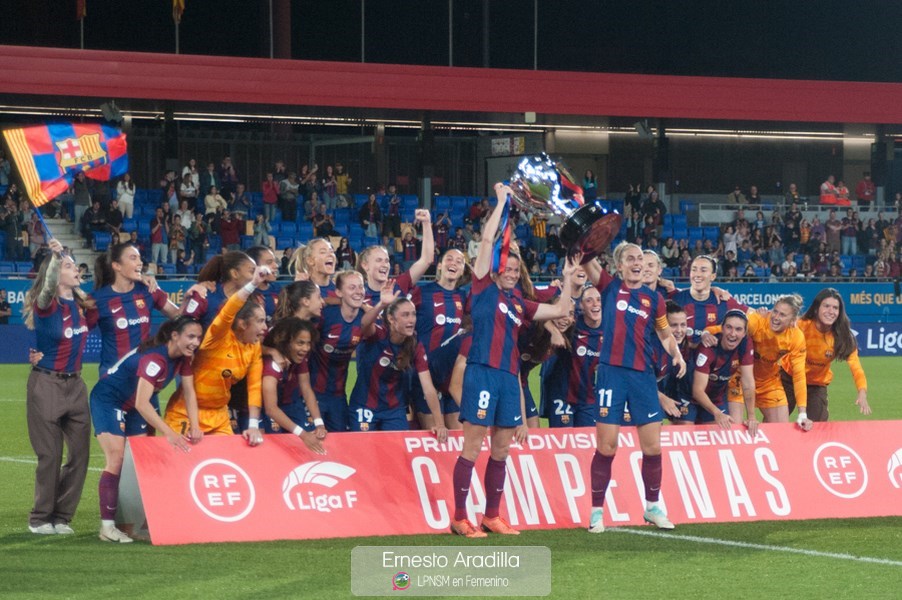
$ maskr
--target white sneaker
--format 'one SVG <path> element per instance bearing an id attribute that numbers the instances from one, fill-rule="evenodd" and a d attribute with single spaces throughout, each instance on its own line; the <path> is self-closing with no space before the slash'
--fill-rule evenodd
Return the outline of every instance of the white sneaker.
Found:
<path id="1" fill-rule="evenodd" d="M 113 525 L 102 525 L 99 535 L 99 539 L 106 542 L 123 543 L 130 543 L 134 540 Z"/>
<path id="2" fill-rule="evenodd" d="M 603 533 L 605 529 L 603 521 L 603 508 L 593 507 L 590 518 L 590 523 L 588 529 L 589 533 Z"/>
<path id="3" fill-rule="evenodd" d="M 29 525 L 28 528 L 31 533 L 41 535 L 51 535 L 56 533 L 54 526 L 50 523 L 43 523 L 43 524 L 36 526 Z"/>
<path id="4" fill-rule="evenodd" d="M 70 535 L 75 533 L 69 524 L 64 522 L 61 522 L 54 525 L 54 529 L 56 534 L 65 535 Z"/>
<path id="5" fill-rule="evenodd" d="M 675 528 L 674 524 L 669 520 L 664 512 L 658 506 L 654 506 L 647 509 L 644 513 L 644 519 L 647 523 L 655 525 L 659 529 L 671 530 Z"/>

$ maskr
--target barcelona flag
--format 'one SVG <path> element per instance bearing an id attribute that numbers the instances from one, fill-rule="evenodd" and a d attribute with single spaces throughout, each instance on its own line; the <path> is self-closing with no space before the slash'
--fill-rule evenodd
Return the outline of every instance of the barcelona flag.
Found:
<path id="1" fill-rule="evenodd" d="M 36 207 L 42 206 L 69 188 L 78 172 L 83 171 L 87 177 L 98 180 L 106 180 L 123 175 L 128 169 L 126 136 L 118 128 L 92 123 L 81 124 L 64 123 L 41 125 L 2 131 L 10 150 L 13 162 L 17 167 L 29 197 Z"/>
<path id="2" fill-rule="evenodd" d="M 504 203 L 499 228 L 500 234 L 493 246 L 493 255 L 492 270 L 499 273 L 504 271 L 509 257 L 511 240 L 511 232 L 512 228 L 509 222 L 510 206 L 510 197 L 508 197 Z"/>

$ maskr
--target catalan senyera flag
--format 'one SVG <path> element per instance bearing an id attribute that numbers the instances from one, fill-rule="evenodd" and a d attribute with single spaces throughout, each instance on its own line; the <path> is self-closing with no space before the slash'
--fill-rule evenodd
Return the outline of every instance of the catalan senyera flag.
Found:
<path id="1" fill-rule="evenodd" d="M 70 123 L 40 125 L 2 131 L 10 150 L 12 159 L 18 170 L 30 199 L 36 207 L 42 206 L 68 189 L 77 173 L 81 171 L 88 177 L 98 180 L 106 180 L 123 175 L 128 169 L 128 161 L 126 135 L 117 128 L 94 123 L 78 124 Z"/>
<path id="2" fill-rule="evenodd" d="M 181 21 L 185 8 L 185 0 L 172 0 L 173 19 L 177 25 Z"/>
<path id="3" fill-rule="evenodd" d="M 493 253 L 492 270 L 495 272 L 503 272 L 509 259 L 511 240 L 511 232 L 512 228 L 509 222 L 510 206 L 510 197 L 508 197 L 504 203 L 504 207 L 496 206 L 496 210 L 502 209 L 501 220 L 499 226 L 500 235 L 493 245 Z"/>

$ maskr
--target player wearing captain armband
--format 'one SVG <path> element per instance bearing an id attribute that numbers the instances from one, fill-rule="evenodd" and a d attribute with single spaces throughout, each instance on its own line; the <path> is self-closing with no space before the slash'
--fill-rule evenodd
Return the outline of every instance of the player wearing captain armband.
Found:
<path id="1" fill-rule="evenodd" d="M 611 466 L 617 450 L 619 431 L 627 405 L 638 432 L 643 458 L 641 470 L 647 504 L 644 519 L 660 528 L 671 530 L 674 526 L 660 507 L 659 496 L 662 476 L 660 432 L 664 411 L 659 402 L 654 367 L 654 335 L 658 338 L 675 366 L 679 377 L 685 374 L 686 366 L 668 324 L 663 296 L 642 283 L 644 256 L 641 247 L 630 243 L 621 243 L 615 250 L 613 256 L 618 275 L 612 278 L 595 260 L 585 265 L 589 278 L 600 290 L 602 301 L 602 324 L 604 341 L 602 345 L 595 391 L 599 402 L 596 428 L 597 450 L 593 456 L 590 471 L 592 506 L 588 531 L 595 533 L 604 532 L 603 513 L 604 498 L 611 478 Z"/>

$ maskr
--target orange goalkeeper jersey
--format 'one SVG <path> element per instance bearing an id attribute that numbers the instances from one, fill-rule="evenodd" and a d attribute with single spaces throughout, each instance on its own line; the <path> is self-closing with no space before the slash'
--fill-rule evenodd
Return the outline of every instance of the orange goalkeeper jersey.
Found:
<path id="1" fill-rule="evenodd" d="M 831 331 L 823 332 L 818 330 L 814 321 L 802 319 L 797 324 L 805 336 L 807 350 L 806 359 L 806 376 L 808 385 L 825 386 L 829 385 L 833 378 L 831 367 L 834 357 L 834 336 Z M 857 350 L 854 350 L 847 359 L 857 390 L 867 389 L 867 380 L 861 364 Z M 787 365 L 783 370 L 789 370 Z"/>
<path id="2" fill-rule="evenodd" d="M 193 360 L 194 382 L 199 409 L 222 409 L 228 406 L 231 394 L 230 389 L 239 380 L 247 378 L 248 398 L 249 406 L 262 406 L 261 397 L 262 363 L 261 346 L 260 342 L 249 344 L 240 342 L 231 328 L 236 315 L 245 303 L 234 293 L 225 303 L 205 334 L 203 341 Z M 181 388 L 177 389 L 170 402 L 184 403 Z"/>
<path id="3" fill-rule="evenodd" d="M 795 396 L 797 404 L 802 407 L 807 406 L 807 392 L 805 372 L 806 343 L 804 333 L 797 327 L 790 327 L 777 334 L 771 330 L 769 317 L 753 313 L 749 317 L 749 336 L 753 339 L 755 356 L 754 371 L 756 390 L 759 393 L 782 388 L 780 373 L 781 364 L 792 377 Z"/>

